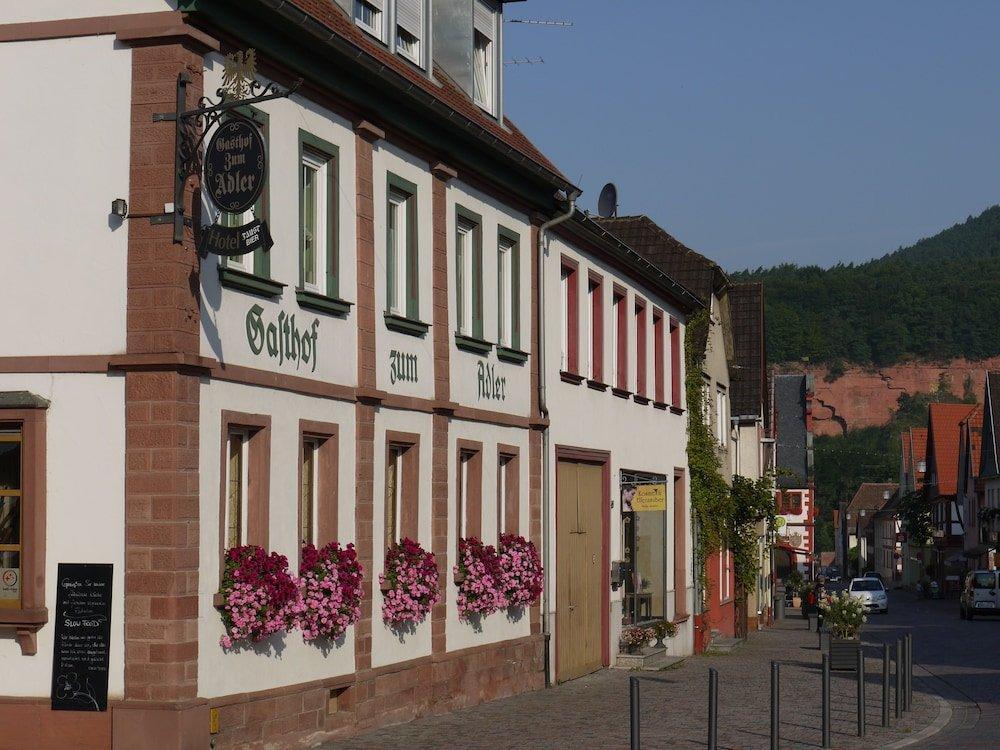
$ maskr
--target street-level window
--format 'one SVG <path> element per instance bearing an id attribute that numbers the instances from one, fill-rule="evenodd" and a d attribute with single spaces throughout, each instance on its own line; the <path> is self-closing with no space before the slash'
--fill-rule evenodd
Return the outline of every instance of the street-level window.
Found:
<path id="1" fill-rule="evenodd" d="M 458 539 L 474 537 L 481 537 L 482 529 L 482 455 L 481 444 L 459 440 L 457 459 L 456 535 Z"/>
<path id="2" fill-rule="evenodd" d="M 246 430 L 234 429 L 229 432 L 227 451 L 227 497 L 225 513 L 225 549 L 230 549 L 241 546 L 245 543 L 247 536 L 247 490 L 249 482 L 248 471 L 249 464 L 248 457 L 249 436 Z"/>
<path id="3" fill-rule="evenodd" d="M 405 538 L 417 540 L 418 530 L 419 486 L 419 436 L 405 433 L 387 433 L 384 510 L 384 544 L 387 549 Z"/>
<path id="4" fill-rule="evenodd" d="M 317 500 L 319 439 L 307 437 L 302 440 L 302 455 L 299 518 L 300 531 L 299 536 L 300 545 L 311 543 L 316 544 L 317 512 Z"/>
<path id="5" fill-rule="evenodd" d="M 19 424 L 0 424 L 0 608 L 20 608 L 23 575 L 22 558 L 22 502 L 22 450 L 23 434 Z"/>
<path id="6" fill-rule="evenodd" d="M 355 23 L 361 28 L 381 41 L 384 41 L 384 0 L 354 0 L 354 15 Z"/>
<path id="7" fill-rule="evenodd" d="M 498 535 L 504 533 L 517 534 L 519 530 L 519 497 L 518 493 L 519 483 L 518 469 L 519 465 L 519 454 L 515 446 L 500 446 L 498 453 L 497 498 L 497 525 Z"/>

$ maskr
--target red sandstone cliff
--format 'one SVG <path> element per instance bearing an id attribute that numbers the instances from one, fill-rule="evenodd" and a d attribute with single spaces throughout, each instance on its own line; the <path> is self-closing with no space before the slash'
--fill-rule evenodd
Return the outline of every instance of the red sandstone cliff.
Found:
<path id="1" fill-rule="evenodd" d="M 901 392 L 912 394 L 935 391 L 943 374 L 949 380 L 952 392 L 959 396 L 963 395 L 966 379 L 971 376 L 975 395 L 981 402 L 986 370 L 1000 370 L 1000 356 L 977 362 L 955 360 L 947 364 L 912 363 L 871 370 L 852 368 L 832 383 L 825 380 L 827 369 L 822 367 L 809 367 L 807 371 L 814 375 L 815 398 L 813 404 L 813 428 L 816 435 L 839 435 L 847 429 L 887 424 Z"/>

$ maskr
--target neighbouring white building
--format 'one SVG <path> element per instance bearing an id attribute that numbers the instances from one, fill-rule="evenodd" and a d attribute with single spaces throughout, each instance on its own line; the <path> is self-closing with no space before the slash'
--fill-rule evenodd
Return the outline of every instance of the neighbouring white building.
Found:
<path id="1" fill-rule="evenodd" d="M 702 304 L 686 289 L 572 207 L 579 191 L 503 114 L 503 2 L 485 0 L 40 0 L 4 9 L 0 21 L 0 83 L 12 102 L 3 137 L 6 302 L 26 324 L 6 331 L 0 350 L 0 745 L 37 748 L 292 747 L 535 688 L 609 664 L 625 620 L 670 618 L 679 624 L 675 653 L 691 652 L 694 603 L 682 351 L 686 316 Z M 286 556 L 294 574 L 304 544 L 354 543 L 363 572 L 360 620 L 336 640 L 316 646 L 291 630 L 243 648 L 224 649 L 220 593 L 227 549 L 251 544 Z M 285 89 L 304 79 L 294 94 L 249 105 L 230 115 L 252 121 L 266 143 L 266 187 L 250 210 L 222 215 L 189 178 L 175 202 L 175 114 L 229 84 L 226 57 L 253 48 L 258 81 Z M 54 669 L 60 563 L 111 565 L 106 711 L 52 711 L 49 695 L 89 696 L 88 688 Z M 460 538 L 478 537 L 493 545 L 502 531 L 522 535 L 543 551 L 546 579 L 540 603 L 470 621 L 459 617 L 454 567 Z M 407 537 L 435 556 L 443 599 L 408 630 L 385 624 L 380 579 L 388 551 Z M 274 246 L 237 257 L 199 256 L 194 245 L 213 221 L 228 227 L 266 219 Z M 574 589 L 559 562 L 581 552 L 562 518 L 575 503 L 594 511 L 585 613 L 561 599 Z M 658 483 L 665 492 L 647 491 L 650 510 L 622 513 L 622 491 Z M 620 576 L 631 543 L 631 578 Z"/>

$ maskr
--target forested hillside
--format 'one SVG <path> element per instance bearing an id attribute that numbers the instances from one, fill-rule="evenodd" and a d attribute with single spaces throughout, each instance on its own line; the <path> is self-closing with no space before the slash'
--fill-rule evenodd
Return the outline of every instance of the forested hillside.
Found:
<path id="1" fill-rule="evenodd" d="M 974 360 L 1000 353 L 1000 208 L 996 206 L 915 245 L 862 264 L 839 264 L 828 269 L 790 264 L 733 274 L 734 280 L 762 280 L 765 286 L 768 357 L 774 363 L 808 360 L 825 363 L 836 369 L 843 363 L 883 366 L 911 359 L 940 361 L 963 357 Z"/>

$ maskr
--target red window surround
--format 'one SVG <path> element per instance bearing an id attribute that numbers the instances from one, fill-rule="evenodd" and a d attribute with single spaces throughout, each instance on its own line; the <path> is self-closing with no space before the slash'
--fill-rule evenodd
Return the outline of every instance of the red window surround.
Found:
<path id="1" fill-rule="evenodd" d="M 627 391 L 628 387 L 628 331 L 626 302 L 627 294 L 624 288 L 615 285 L 613 292 L 613 306 L 616 317 L 615 324 L 617 328 L 617 347 L 616 356 L 617 362 L 616 381 L 615 386 L 622 391 Z"/>
<path id="2" fill-rule="evenodd" d="M 647 341 L 646 320 L 647 314 L 645 301 L 636 297 L 635 304 L 636 343 L 636 392 L 639 397 L 646 397 L 647 385 L 647 358 L 646 345 Z"/>
<path id="3" fill-rule="evenodd" d="M 680 327 L 676 319 L 670 318 L 670 346 L 671 368 L 671 389 L 672 393 L 671 402 L 672 406 L 680 409 L 682 405 L 681 388 L 681 350 Z"/>
<path id="4" fill-rule="evenodd" d="M 561 261 L 562 265 L 562 277 L 566 279 L 566 299 L 564 303 L 567 317 L 565 331 L 567 352 L 566 371 L 573 374 L 579 374 L 579 314 L 577 262 L 564 256 Z"/>
<path id="5" fill-rule="evenodd" d="M 654 342 L 653 346 L 654 364 L 654 401 L 660 404 L 664 404 L 664 346 L 663 323 L 663 312 L 654 308 L 653 313 L 653 336 Z"/>
<path id="6" fill-rule="evenodd" d="M 591 311 L 591 380 L 603 382 L 603 336 L 604 332 L 603 317 L 603 279 L 596 274 L 590 273 L 588 289 L 590 295 Z"/>

